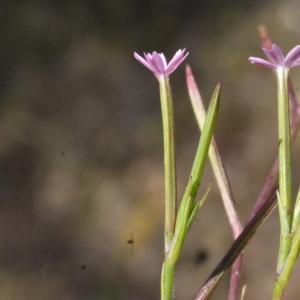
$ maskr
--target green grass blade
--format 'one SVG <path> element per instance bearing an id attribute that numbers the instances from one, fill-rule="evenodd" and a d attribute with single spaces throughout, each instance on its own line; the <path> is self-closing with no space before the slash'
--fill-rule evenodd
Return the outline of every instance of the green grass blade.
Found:
<path id="1" fill-rule="evenodd" d="M 243 227 L 236 209 L 232 191 L 230 184 L 221 155 L 214 137 L 212 137 L 211 145 L 209 151 L 209 156 L 212 168 L 223 202 L 223 204 L 235 239 L 239 235 L 243 228 Z M 189 95 L 194 113 L 200 130 L 203 131 L 204 124 L 206 117 L 206 112 L 200 91 L 197 83 L 195 79 L 190 66 L 186 66 L 186 79 Z"/>
<path id="2" fill-rule="evenodd" d="M 186 228 L 187 232 L 189 231 L 195 219 L 198 214 L 199 211 L 202 207 L 206 201 L 208 197 L 210 190 L 211 186 L 209 185 L 201 199 L 195 203 L 190 215 L 189 218 Z"/>
<path id="3" fill-rule="evenodd" d="M 192 207 L 194 207 L 194 203 L 204 171 L 205 164 L 207 160 L 208 155 L 208 151 L 211 141 L 218 111 L 220 98 L 220 91 L 221 87 L 218 83 L 212 95 L 210 104 L 208 110 L 203 129 L 199 142 L 197 150 L 188 182 L 180 205 L 177 217 L 177 222 L 181 222 L 183 208 L 190 197 L 192 201 Z"/>

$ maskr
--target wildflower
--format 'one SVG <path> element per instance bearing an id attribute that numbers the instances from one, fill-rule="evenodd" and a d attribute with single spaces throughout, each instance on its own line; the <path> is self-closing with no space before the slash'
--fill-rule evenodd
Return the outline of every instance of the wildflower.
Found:
<path id="1" fill-rule="evenodd" d="M 271 50 L 265 49 L 267 48 L 262 48 L 268 60 L 256 57 L 249 57 L 249 61 L 254 64 L 260 65 L 269 68 L 276 69 L 280 68 L 289 69 L 293 67 L 298 66 L 300 65 L 300 45 L 295 46 L 292 50 L 291 49 L 285 57 L 281 49 L 278 45 L 274 44 L 272 44 L 272 46 Z"/>
<path id="2" fill-rule="evenodd" d="M 169 75 L 174 72 L 185 59 L 189 53 L 184 49 L 179 49 L 168 63 L 163 53 L 159 53 L 155 51 L 151 53 L 144 53 L 144 57 L 140 56 L 138 53 L 134 52 L 134 58 L 151 71 L 158 79 L 160 94 L 162 117 L 164 148 L 165 185 L 165 254 L 167 256 L 172 246 L 172 242 L 175 234 L 177 193 L 175 154 L 175 132 L 173 102 L 171 87 L 169 81 Z M 165 293 L 172 292 L 173 283 L 168 287 L 172 287 Z"/>
<path id="3" fill-rule="evenodd" d="M 151 53 L 144 53 L 144 58 L 137 53 L 135 51 L 134 56 L 135 58 L 146 67 L 159 79 L 159 77 L 164 76 L 162 77 L 167 77 L 176 70 L 179 65 L 183 62 L 188 55 L 189 53 L 184 48 L 183 50 L 179 49 L 172 58 L 168 64 L 163 53 L 159 53 L 155 51 Z"/>

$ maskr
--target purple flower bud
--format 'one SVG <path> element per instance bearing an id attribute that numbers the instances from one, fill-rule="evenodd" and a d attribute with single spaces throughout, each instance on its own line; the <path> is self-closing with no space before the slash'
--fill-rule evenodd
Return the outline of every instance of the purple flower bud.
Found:
<path id="1" fill-rule="evenodd" d="M 184 48 L 183 50 L 179 49 L 172 58 L 168 64 L 163 53 L 158 53 L 155 51 L 151 53 L 144 53 L 144 58 L 138 54 L 139 53 L 134 52 L 134 57 L 141 63 L 146 67 L 158 78 L 161 76 L 165 76 L 167 77 L 176 70 L 179 65 L 183 62 L 188 55 L 189 53 Z"/>
<path id="2" fill-rule="evenodd" d="M 295 46 L 285 57 L 280 47 L 275 44 L 273 44 L 271 50 L 265 49 L 267 48 L 262 48 L 262 49 L 265 54 L 267 58 L 267 60 L 261 58 L 255 57 L 249 57 L 249 61 L 254 64 L 260 65 L 269 68 L 276 69 L 280 67 L 288 69 L 300 65 L 300 45 Z"/>

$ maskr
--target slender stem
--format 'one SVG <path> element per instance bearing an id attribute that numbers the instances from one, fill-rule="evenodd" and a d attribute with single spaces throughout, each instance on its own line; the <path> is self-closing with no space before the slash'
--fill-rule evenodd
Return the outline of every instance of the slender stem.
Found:
<path id="1" fill-rule="evenodd" d="M 189 216 L 192 203 L 192 199 L 190 196 L 186 203 L 181 203 L 183 204 L 182 209 L 182 220 L 178 221 L 176 225 L 175 235 L 174 236 L 171 247 L 169 251 L 165 257 L 165 259 L 162 270 L 161 283 L 161 300 L 171 300 L 174 294 L 174 282 L 175 270 L 176 264 L 179 258 L 180 253 L 183 246 L 184 242 L 187 232 L 187 226 L 189 218 L 187 217 Z"/>
<path id="2" fill-rule="evenodd" d="M 164 152 L 165 183 L 165 254 L 167 254 L 170 248 L 171 243 L 173 238 L 175 228 L 176 214 L 176 200 L 177 196 L 176 179 L 176 172 L 175 149 L 174 121 L 173 102 L 171 90 L 168 77 L 161 76 L 159 79 L 160 92 L 161 104 L 162 116 L 163 130 Z"/>
<path id="3" fill-rule="evenodd" d="M 166 254 L 165 259 L 163 265 L 161 277 L 161 300 L 171 300 L 174 293 L 174 283 L 175 269 L 184 241 L 187 231 L 187 226 L 189 213 L 191 208 L 192 200 L 191 196 L 186 203 L 182 202 L 181 205 L 181 211 L 182 219 L 177 218 L 176 228 L 173 240 L 172 239 L 172 244 L 170 248 L 168 253 Z"/>
<path id="4" fill-rule="evenodd" d="M 162 270 L 161 279 L 161 300 L 171 300 L 172 298 L 173 293 L 174 289 L 174 282 L 175 268 L 175 264 L 171 263 L 167 260 L 164 261 Z"/>
<path id="5" fill-rule="evenodd" d="M 273 291 L 273 296 L 272 300 L 280 300 L 282 297 L 282 295 L 291 275 L 292 272 L 295 266 L 297 258 L 298 258 L 300 245 L 300 228 L 299 224 L 298 224 L 294 235 L 289 254 L 285 261 L 285 263 L 281 272 L 277 278 L 276 277 L 276 282 L 275 287 Z"/>
<path id="6" fill-rule="evenodd" d="M 228 296 L 228 300 L 236 300 L 238 296 L 239 287 L 241 279 L 241 275 L 242 267 L 243 263 L 244 253 L 242 250 L 240 254 L 235 261 L 232 266 L 231 273 L 229 288 Z"/>
<path id="7" fill-rule="evenodd" d="M 283 267 L 280 273 L 276 279 L 276 283 L 273 292 L 273 300 L 280 300 L 294 268 L 299 254 L 300 246 L 300 224 L 299 220 L 300 214 L 299 208 L 300 202 L 300 190 L 299 188 L 296 200 L 293 218 L 291 236 L 293 237 L 292 241 L 289 254 Z"/>
<path id="8" fill-rule="evenodd" d="M 291 154 L 290 131 L 289 101 L 288 98 L 288 69 L 280 67 L 276 70 L 277 75 L 278 95 L 278 119 L 279 151 L 279 197 L 278 201 L 280 201 L 279 206 L 279 211 L 281 228 L 279 253 L 277 269 L 278 274 L 281 270 L 289 253 L 291 240 L 290 230 L 292 214 L 291 201 Z"/>
<path id="9" fill-rule="evenodd" d="M 251 218 L 256 214 L 259 209 L 273 192 L 275 187 L 276 189 L 278 184 L 278 179 L 279 167 L 278 156 L 274 161 L 272 166 L 266 178 L 265 182 L 261 191 L 255 203 L 255 205 L 252 211 Z M 289 77 L 288 87 L 289 93 L 289 100 L 291 112 L 291 122 L 290 126 L 291 132 L 291 142 L 294 142 L 296 137 L 299 130 L 300 120 L 300 106 L 297 100 L 292 82 Z"/>

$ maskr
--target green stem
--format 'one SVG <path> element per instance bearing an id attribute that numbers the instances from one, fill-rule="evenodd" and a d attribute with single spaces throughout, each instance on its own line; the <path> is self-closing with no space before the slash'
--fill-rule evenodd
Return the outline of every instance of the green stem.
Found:
<path id="1" fill-rule="evenodd" d="M 299 188 L 296 200 L 295 205 L 292 222 L 292 227 L 291 231 L 292 241 L 289 254 L 287 258 L 283 268 L 280 273 L 276 279 L 276 283 L 275 287 L 273 291 L 273 300 L 281 300 L 284 289 L 287 285 L 290 278 L 292 272 L 295 266 L 297 259 L 299 255 L 300 245 L 300 224 L 299 220 L 300 216 L 300 188 Z"/>
<path id="2" fill-rule="evenodd" d="M 161 300 L 171 300 L 174 292 L 174 283 L 175 269 L 184 241 L 187 229 L 188 214 L 190 210 L 191 202 L 190 200 L 184 208 L 183 217 L 184 219 L 179 226 L 176 225 L 175 235 L 169 252 L 166 254 L 165 259 L 162 270 L 161 279 Z"/>
<path id="3" fill-rule="evenodd" d="M 174 282 L 175 268 L 175 264 L 171 263 L 167 260 L 166 260 L 163 265 L 161 279 L 161 300 L 171 300 L 172 298 L 173 293 L 174 289 Z"/>
<path id="4" fill-rule="evenodd" d="M 169 78 L 161 76 L 159 79 L 160 93 L 162 116 L 163 130 L 164 152 L 165 183 L 165 255 L 169 251 L 174 234 L 175 229 L 176 211 L 176 200 L 177 196 L 176 187 L 175 143 L 174 130 L 174 120 L 173 103 L 171 89 L 169 83 Z"/>
<path id="5" fill-rule="evenodd" d="M 281 228 L 279 254 L 277 268 L 277 273 L 280 273 L 290 250 L 291 238 L 290 231 L 292 214 L 291 205 L 291 155 L 290 132 L 290 124 L 288 92 L 288 69 L 280 67 L 276 69 L 277 73 L 278 97 L 278 123 L 279 131 L 278 129 L 279 137 L 279 194 L 278 201 L 280 201 L 279 206 L 279 211 Z"/>
<path id="6" fill-rule="evenodd" d="M 273 296 L 272 300 L 280 300 L 282 297 L 283 292 L 288 282 L 292 272 L 295 266 L 299 252 L 300 244 L 300 228 L 299 223 L 295 232 L 293 240 L 291 245 L 289 254 L 287 258 L 286 259 L 284 266 L 276 280 L 275 288 L 274 288 L 273 292 Z"/>

